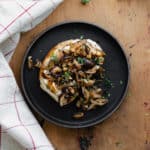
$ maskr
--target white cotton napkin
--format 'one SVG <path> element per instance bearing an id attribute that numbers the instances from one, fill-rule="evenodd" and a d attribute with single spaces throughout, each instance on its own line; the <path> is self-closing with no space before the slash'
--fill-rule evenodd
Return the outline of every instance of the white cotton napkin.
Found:
<path id="1" fill-rule="evenodd" d="M 17 85 L 13 74 L 8 64 L 9 61 L 19 41 L 20 37 L 20 33 L 27 31 L 33 28 L 51 13 L 63 0 L 1 0 L 0 3 L 0 127 L 1 125 L 0 134 L 0 150 L 20 150 L 24 149 L 29 150 L 52 150 L 54 149 L 52 145 L 48 140 L 40 126 L 35 118 L 29 109 L 24 100 Z"/>

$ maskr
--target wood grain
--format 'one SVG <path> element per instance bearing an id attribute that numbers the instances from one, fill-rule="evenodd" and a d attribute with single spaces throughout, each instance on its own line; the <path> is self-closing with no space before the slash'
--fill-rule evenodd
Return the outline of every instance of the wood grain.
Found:
<path id="1" fill-rule="evenodd" d="M 13 70 L 19 85 L 20 85 L 20 65 L 25 51 L 29 44 L 40 32 L 44 30 L 48 27 L 54 24 L 64 21 L 77 20 L 88 21 L 97 24 L 111 33 L 118 39 L 120 43 L 123 47 L 128 57 L 130 65 L 130 83 L 129 87 L 128 94 L 120 108 L 108 119 L 102 123 L 94 127 L 86 129 L 70 129 L 59 127 L 53 124 L 46 122 L 44 125 L 44 129 L 47 135 L 54 145 L 58 150 L 80 150 L 79 144 L 78 137 L 82 135 L 92 135 L 94 136 L 90 150 L 150 150 L 150 80 L 150 0 L 93 0 L 86 6 L 80 4 L 80 0 L 65 0 L 63 4 L 58 7 L 50 16 L 35 28 L 31 31 L 23 34 L 22 35 L 19 45 L 17 46 L 15 54 L 13 56 L 10 64 Z"/>

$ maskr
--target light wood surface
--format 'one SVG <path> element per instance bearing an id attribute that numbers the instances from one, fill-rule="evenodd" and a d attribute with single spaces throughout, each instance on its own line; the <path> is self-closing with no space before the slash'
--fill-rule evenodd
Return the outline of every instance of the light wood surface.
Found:
<path id="1" fill-rule="evenodd" d="M 23 34 L 22 35 L 20 42 L 18 46 L 10 64 L 13 70 L 19 85 L 20 85 L 20 65 L 25 51 L 28 46 L 33 39 L 42 31 L 48 27 L 55 24 L 63 21 L 78 20 L 87 21 L 95 23 L 108 31 L 114 35 L 119 41 L 123 47 L 128 57 L 130 65 L 130 82 L 129 87 L 128 94 L 120 108 L 108 119 L 102 123 L 94 127 L 86 129 L 70 129 L 59 127 L 53 124 L 46 122 L 44 124 L 44 129 L 47 135 L 54 145 L 58 150 L 80 150 L 79 142 L 78 137 L 82 135 L 93 135 L 92 145 L 88 150 L 150 150 L 150 0 L 92 0 L 89 4 L 84 6 L 80 4 L 80 0 L 65 0 L 63 4 L 58 7 L 48 18 L 31 31 Z"/>

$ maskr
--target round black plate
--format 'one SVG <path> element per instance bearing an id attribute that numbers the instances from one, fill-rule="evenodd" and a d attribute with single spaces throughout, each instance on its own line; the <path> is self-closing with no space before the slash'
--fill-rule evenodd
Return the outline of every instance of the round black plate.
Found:
<path id="1" fill-rule="evenodd" d="M 22 66 L 22 72 L 21 76 L 23 91 L 28 103 L 42 116 L 47 120 L 56 124 L 67 127 L 74 128 L 78 128 L 91 126 L 101 122 L 109 116 L 118 108 L 122 101 L 126 91 L 128 83 L 129 72 L 127 60 L 123 51 L 121 47 L 115 39 L 108 33 L 99 27 L 95 25 L 87 23 L 79 22 L 70 22 L 68 23 L 63 23 L 50 28 L 43 33 L 31 44 L 26 53 L 24 59 Z M 109 99 L 109 103 L 104 106 L 100 108 L 100 107 L 94 110 L 86 112 L 84 117 L 80 120 L 76 120 L 72 118 L 73 113 L 79 111 L 75 106 L 75 102 L 62 108 L 49 96 L 45 92 L 41 90 L 39 81 L 38 77 L 39 71 L 38 69 L 29 70 L 27 64 L 27 58 L 31 55 L 34 59 L 38 58 L 39 60 L 43 60 L 47 53 L 53 46 L 62 41 L 70 39 L 81 38 L 79 37 L 84 36 L 84 38 L 88 38 L 93 40 L 100 44 L 103 50 L 105 51 L 106 55 L 104 68 L 106 69 L 106 73 L 107 77 L 111 80 L 115 87 L 109 90 L 110 95 Z"/>

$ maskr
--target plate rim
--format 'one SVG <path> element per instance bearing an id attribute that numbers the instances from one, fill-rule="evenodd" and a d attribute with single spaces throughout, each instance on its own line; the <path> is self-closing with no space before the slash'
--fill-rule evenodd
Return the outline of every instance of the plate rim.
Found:
<path id="1" fill-rule="evenodd" d="M 22 93 L 24 97 L 25 101 L 26 101 L 29 108 L 32 107 L 36 113 L 37 112 L 41 117 L 49 122 L 62 127 L 71 128 L 81 128 L 90 127 L 98 124 L 103 122 L 103 121 L 107 119 L 116 111 L 117 111 L 120 106 L 124 100 L 127 94 L 128 89 L 129 85 L 130 75 L 130 71 L 129 62 L 126 54 L 124 50 L 122 45 L 120 43 L 112 33 L 111 33 L 102 27 L 97 24 L 85 21 L 80 21 L 77 20 L 73 21 L 66 21 L 55 24 L 48 27 L 42 31 L 31 41 L 27 47 L 22 60 L 21 67 L 21 83 Z M 105 32 L 113 38 L 118 44 L 121 48 L 121 50 L 125 58 L 127 67 L 127 83 L 121 98 L 119 102 L 113 110 L 107 114 L 107 115 L 100 119 L 95 119 L 94 122 L 85 123 L 76 125 L 77 124 L 72 125 L 66 124 L 63 122 L 61 124 L 60 120 L 56 122 L 54 119 L 50 118 L 45 115 L 31 102 L 29 97 L 25 89 L 24 80 L 23 81 L 24 71 L 24 67 L 26 60 L 28 54 L 31 48 L 36 41 L 47 32 L 52 29 L 59 26 L 67 24 L 73 24 L 75 23 L 82 24 L 86 24 L 97 28 Z M 31 111 L 32 113 L 32 110 Z"/>

